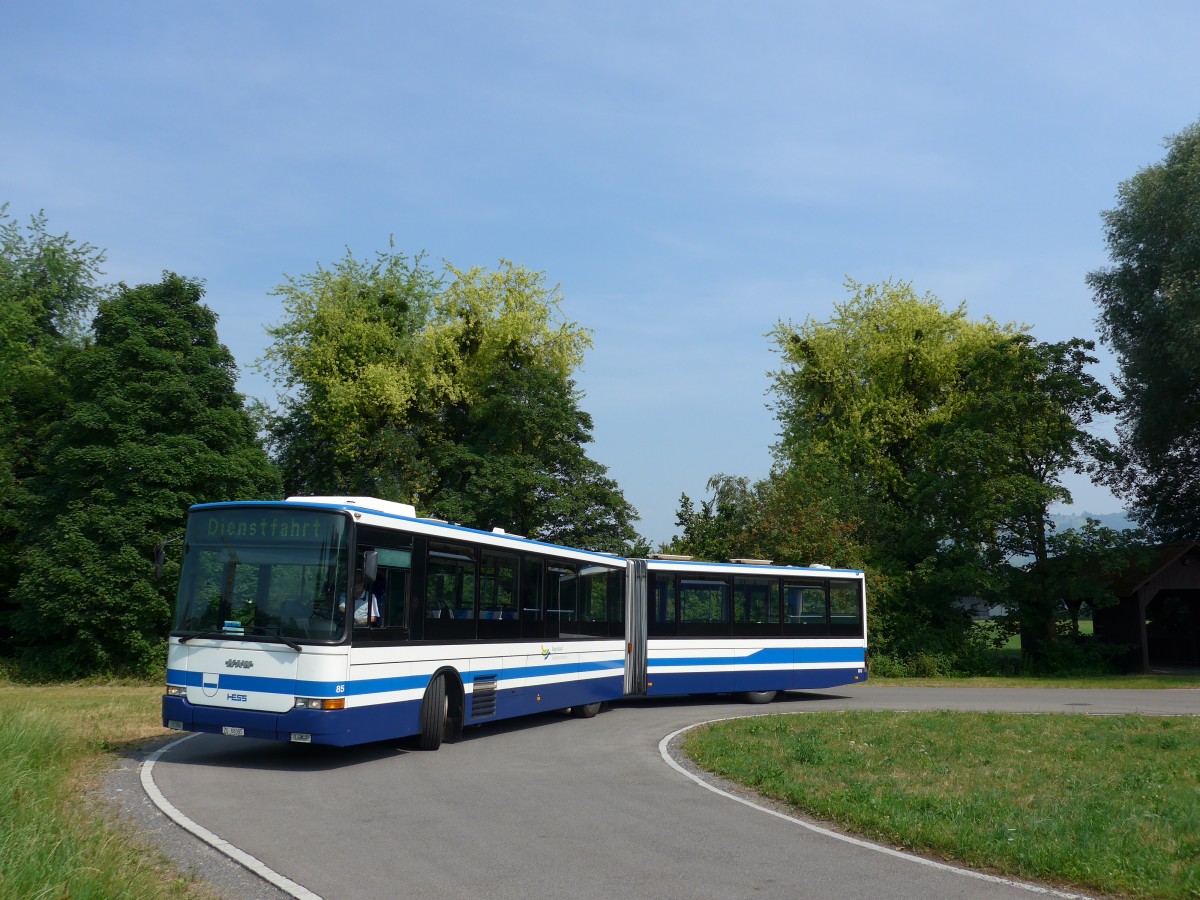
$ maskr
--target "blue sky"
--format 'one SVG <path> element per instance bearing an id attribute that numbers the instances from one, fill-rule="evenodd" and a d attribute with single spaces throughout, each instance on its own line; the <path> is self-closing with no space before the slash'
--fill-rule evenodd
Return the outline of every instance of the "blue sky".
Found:
<path id="1" fill-rule="evenodd" d="M 780 320 L 828 319 L 848 277 L 864 283 L 899 278 L 953 306 L 966 300 L 971 316 L 1027 323 L 1040 340 L 1095 337 L 1096 310 L 1083 276 L 1106 262 L 1100 213 L 1113 205 L 1118 183 L 1163 157 L 1163 140 L 1200 118 L 1200 6 L 1193 3 L 716 3 L 698 2 L 337 4 L 301 3 L 8 3 L 0 7 L 0 201 L 20 220 L 43 208 L 52 228 L 106 249 L 111 280 L 156 281 L 164 269 L 204 279 L 221 336 L 241 365 L 243 392 L 270 399 L 270 388 L 252 368 L 282 312 L 272 287 L 351 251 L 363 257 L 388 246 L 466 267 L 511 259 L 561 285 L 566 316 L 592 329 L 595 345 L 577 379 L 596 427 L 591 456 L 606 466 L 641 514 L 640 530 L 656 542 L 671 537 L 680 493 L 703 497 L 708 477 L 719 472 L 760 477 L 769 471 L 776 426 L 766 393 L 776 360 L 765 334 Z M 1071 478 L 1077 509 L 1111 513 L 1121 505 L 1107 492 Z M 1113 371 L 1104 348 L 1098 374 Z"/>

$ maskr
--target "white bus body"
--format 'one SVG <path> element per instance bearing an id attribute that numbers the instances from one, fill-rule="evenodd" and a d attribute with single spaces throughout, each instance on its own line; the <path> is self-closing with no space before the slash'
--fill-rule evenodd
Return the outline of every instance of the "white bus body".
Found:
<path id="1" fill-rule="evenodd" d="M 861 572 L 621 558 L 417 518 L 412 507 L 364 498 L 321 497 L 262 503 L 202 504 L 191 510 L 175 621 L 169 647 L 164 726 L 182 730 L 342 746 L 411 735 L 430 750 L 470 725 L 567 707 L 580 716 L 594 715 L 601 703 L 625 696 L 743 691 L 760 700 L 775 692 L 865 681 L 865 596 Z M 379 615 L 354 621 L 354 572 L 363 573 Z"/>

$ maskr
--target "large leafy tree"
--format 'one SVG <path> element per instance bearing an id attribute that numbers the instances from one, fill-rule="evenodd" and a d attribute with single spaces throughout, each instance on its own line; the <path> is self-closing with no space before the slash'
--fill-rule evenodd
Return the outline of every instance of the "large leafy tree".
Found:
<path id="1" fill-rule="evenodd" d="M 68 387 L 61 371 L 67 357 L 83 344 L 88 315 L 106 291 L 99 281 L 103 253 L 90 245 L 74 241 L 67 235 L 50 234 L 44 214 L 34 215 L 25 229 L 9 217 L 6 206 L 0 206 L 0 646 L 8 643 L 11 606 L 10 594 L 19 575 L 20 535 L 29 504 L 29 481 L 38 471 L 40 453 L 49 429 L 61 419 Z"/>
<path id="2" fill-rule="evenodd" d="M 1093 272 L 1087 277 L 1100 309 L 1101 338 L 1117 352 L 1122 402 L 1118 433 L 1128 464 L 1120 484 L 1132 502 L 1132 512 L 1139 522 L 1164 540 L 1200 538 L 1200 397 L 1200 122 L 1168 140 L 1166 158 L 1119 185 L 1117 206 L 1103 214 L 1111 266 Z"/>
<path id="3" fill-rule="evenodd" d="M 782 471 L 824 470 L 844 517 L 859 520 L 869 563 L 887 582 L 876 621 L 884 628 L 882 646 L 904 657 L 927 650 L 954 654 L 970 633 L 958 597 L 983 595 L 1018 603 L 1032 633 L 1050 635 L 1054 609 L 1049 598 L 1010 595 L 1013 558 L 1027 554 L 1043 561 L 1048 554 L 1049 504 L 1070 499 L 1059 478 L 1065 470 L 1094 468 L 1108 462 L 1108 448 L 1086 429 L 1094 417 L 1111 409 L 1111 397 L 1084 369 L 1094 361 L 1084 341 L 1042 344 L 1015 326 L 969 320 L 964 305 L 947 311 L 934 296 L 919 296 L 904 282 L 865 286 L 850 282 L 851 300 L 837 305 L 831 321 L 779 326 L 773 333 L 784 364 L 774 377 L 782 435 L 777 464 Z"/>
<path id="4" fill-rule="evenodd" d="M 320 266 L 311 274 L 289 278 L 272 293 L 282 298 L 286 317 L 268 331 L 274 339 L 261 366 L 273 378 L 281 398 L 280 408 L 269 416 L 272 451 L 280 465 L 288 493 L 329 494 L 339 492 L 397 498 L 407 492 L 419 497 L 429 489 L 431 475 L 418 450 L 417 438 L 437 423 L 417 417 L 427 406 L 427 359 L 418 355 L 422 332 L 430 319 L 440 283 L 419 257 L 411 260 L 397 253 L 379 253 L 373 261 L 358 260 L 349 253 L 331 268 Z"/>
<path id="5" fill-rule="evenodd" d="M 160 283 L 120 289 L 113 298 L 102 301 L 93 323 L 93 341 L 69 360 L 64 370 L 70 388 L 63 418 L 42 450 L 41 474 L 32 483 L 36 499 L 26 527 L 21 579 L 14 593 L 16 638 L 31 662 L 47 673 L 74 676 L 101 671 L 147 672 L 154 666 L 168 628 L 174 571 L 156 581 L 155 558 L 164 546 L 181 535 L 185 511 L 192 503 L 277 495 L 279 480 L 259 444 L 250 415 L 235 388 L 236 370 L 231 354 L 217 339 L 215 314 L 202 304 L 201 283 L 166 272 Z"/>
<path id="6" fill-rule="evenodd" d="M 889 654 L 910 658 L 922 652 L 952 653 L 963 641 L 969 622 L 953 599 L 973 593 L 976 580 L 971 557 L 939 539 L 939 522 L 932 510 L 918 508 L 918 475 L 930 468 L 930 436 L 952 417 L 963 358 L 1003 332 L 996 324 L 971 322 L 963 306 L 948 311 L 931 295 L 920 296 L 904 282 L 865 285 L 848 281 L 849 300 L 834 305 L 834 315 L 828 322 L 780 323 L 771 334 L 783 364 L 774 374 L 773 390 L 782 438 L 776 448 L 777 468 L 783 471 L 816 467 L 841 489 L 836 495 L 844 517 L 857 517 L 869 567 L 889 586 L 876 595 L 876 647 Z"/>
<path id="7" fill-rule="evenodd" d="M 952 546 L 972 549 L 981 585 L 991 584 L 1020 626 L 1024 654 L 1035 659 L 1043 654 L 1042 643 L 1056 641 L 1061 593 L 1051 582 L 1048 563 L 1057 545 L 1050 510 L 1054 503 L 1070 503 L 1071 497 L 1061 478 L 1068 471 L 1104 478 L 1115 463 L 1116 453 L 1110 443 L 1090 430 L 1095 418 L 1115 411 L 1115 398 L 1087 369 L 1096 363 L 1091 342 L 1079 339 L 1045 344 L 1024 333 L 999 338 L 964 358 L 959 384 L 960 395 L 953 416 L 935 430 L 930 439 L 930 465 L 914 475 L 916 507 L 936 511 L 941 540 Z M 1013 559 L 1031 560 L 1024 565 L 1034 577 L 1017 576 L 1010 564 Z"/>
<path id="8" fill-rule="evenodd" d="M 271 421 L 272 444 L 290 491 L 364 493 L 414 503 L 425 512 L 478 527 L 500 527 L 537 537 L 617 551 L 634 539 L 633 511 L 602 467 L 583 452 L 591 437 L 591 418 L 582 411 L 571 376 L 591 342 L 587 331 L 562 317 L 559 291 L 545 284 L 544 276 L 504 261 L 497 270 L 447 268 L 436 274 L 416 260 L 388 251 L 367 262 L 348 255 L 332 267 L 288 281 L 275 292 L 283 298 L 287 318 L 271 332 L 274 340 L 263 363 L 281 389 L 282 403 Z"/>
<path id="9" fill-rule="evenodd" d="M 782 565 L 824 564 L 839 567 L 861 567 L 864 552 L 857 540 L 858 521 L 837 502 L 837 487 L 813 466 L 774 472 L 768 478 L 755 482 L 741 476 L 717 474 L 706 483 L 709 496 L 696 505 L 686 493 L 681 498 L 676 520 L 681 532 L 664 548 L 667 552 L 687 554 L 700 559 L 722 561 L 738 558 L 768 559 Z"/>

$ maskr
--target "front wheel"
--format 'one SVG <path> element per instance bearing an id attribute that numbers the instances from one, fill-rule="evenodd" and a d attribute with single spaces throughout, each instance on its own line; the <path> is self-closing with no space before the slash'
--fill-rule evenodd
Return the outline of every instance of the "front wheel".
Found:
<path id="1" fill-rule="evenodd" d="M 439 675 L 431 680 L 423 698 L 420 717 L 421 728 L 418 745 L 421 750 L 436 751 L 441 745 L 446 729 L 449 707 L 444 676 Z"/>
<path id="2" fill-rule="evenodd" d="M 596 716 L 600 710 L 601 706 L 601 701 L 587 704 L 574 706 L 570 708 L 571 715 L 580 718 L 591 718 Z"/>
<path id="3" fill-rule="evenodd" d="M 755 691 L 745 692 L 744 696 L 747 702 L 754 704 L 763 704 L 768 703 L 774 700 L 778 692 L 773 691 Z"/>

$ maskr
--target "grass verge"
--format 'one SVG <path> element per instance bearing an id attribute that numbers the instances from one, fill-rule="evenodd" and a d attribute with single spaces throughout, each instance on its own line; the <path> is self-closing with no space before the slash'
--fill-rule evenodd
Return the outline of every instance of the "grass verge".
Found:
<path id="1" fill-rule="evenodd" d="M 698 765 L 813 816 L 875 840 L 1009 875 L 1130 897 L 1179 898 L 1200 896 L 1200 719 L 979 713 L 909 713 L 858 712 L 756 717 L 716 723 L 688 733 L 683 749 Z"/>
<path id="2" fill-rule="evenodd" d="M 1200 677 L 1192 675 L 1102 675 L 1039 677 L 1033 676 L 942 676 L 920 677 L 883 677 L 872 675 L 867 683 L 878 686 L 933 687 L 1057 688 L 1136 689 L 1200 689 Z"/>
<path id="3" fill-rule="evenodd" d="M 160 854 L 147 853 L 131 829 L 114 822 L 108 810 L 86 798 L 110 760 L 109 754 L 164 733 L 159 722 L 160 687 L 134 684 L 30 686 L 0 685 L 0 857 L 0 898 L 152 898 L 206 895 L 204 888 L 181 877 Z"/>

